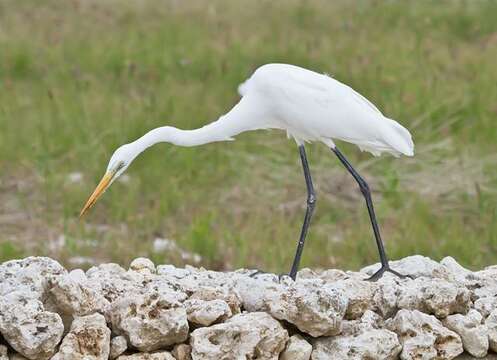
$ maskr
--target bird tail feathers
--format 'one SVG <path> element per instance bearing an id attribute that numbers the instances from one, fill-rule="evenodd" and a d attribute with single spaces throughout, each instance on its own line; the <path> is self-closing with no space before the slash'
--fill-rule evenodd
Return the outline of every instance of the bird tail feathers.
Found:
<path id="1" fill-rule="evenodd" d="M 388 120 L 387 130 L 384 137 L 384 141 L 390 146 L 397 152 L 403 154 L 407 156 L 414 156 L 414 144 L 410 132 L 404 127 L 400 124 L 394 120 L 387 118 L 385 119 Z"/>

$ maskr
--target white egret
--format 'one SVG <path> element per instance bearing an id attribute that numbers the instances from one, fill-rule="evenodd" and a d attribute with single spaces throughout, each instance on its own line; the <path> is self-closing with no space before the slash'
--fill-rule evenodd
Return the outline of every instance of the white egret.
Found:
<path id="1" fill-rule="evenodd" d="M 384 152 L 398 156 L 402 154 L 412 156 L 414 152 L 414 145 L 409 131 L 398 123 L 384 116 L 372 103 L 348 86 L 328 76 L 296 66 L 284 64 L 268 64 L 258 68 L 249 79 L 239 86 L 240 100 L 230 111 L 215 121 L 197 129 L 183 130 L 174 127 L 166 126 L 153 129 L 135 141 L 121 146 L 112 155 L 105 174 L 81 211 L 81 216 L 94 204 L 101 195 L 128 167 L 137 156 L 152 145 L 163 142 L 181 146 L 195 146 L 213 142 L 233 140 L 233 136 L 246 131 L 262 129 L 278 129 L 285 130 L 288 136 L 294 139 L 298 146 L 307 188 L 307 207 L 294 260 L 289 276 L 295 279 L 303 249 L 306 236 L 316 202 L 316 197 L 306 156 L 304 143 L 316 141 L 323 143 L 332 150 L 358 184 L 365 199 L 381 261 L 381 268 L 369 279 L 377 280 L 387 271 L 403 276 L 390 269 L 376 219 L 369 187 L 336 146 L 333 140 L 340 140 L 355 144 L 363 151 L 367 151 L 376 156 Z"/>

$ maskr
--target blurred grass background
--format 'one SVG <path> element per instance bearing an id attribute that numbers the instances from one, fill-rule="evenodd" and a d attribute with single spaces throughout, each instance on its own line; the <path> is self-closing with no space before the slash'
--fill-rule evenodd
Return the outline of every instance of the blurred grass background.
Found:
<path id="1" fill-rule="evenodd" d="M 106 261 L 125 263 L 138 256 L 147 256 L 160 263 L 193 263 L 221 270 L 243 266 L 278 272 L 289 270 L 305 209 L 305 187 L 296 146 L 278 131 L 241 134 L 234 143 L 217 143 L 191 149 L 159 144 L 142 155 L 82 222 L 77 213 L 103 173 L 113 149 L 138 137 L 150 129 L 167 124 L 183 128 L 196 128 L 219 117 L 238 101 L 237 86 L 261 63 L 286 62 L 325 72 L 357 89 L 387 114 L 410 129 L 417 145 L 415 158 L 375 158 L 347 144 L 339 145 L 370 183 L 383 236 L 391 259 L 418 253 L 438 259 L 450 254 L 467 266 L 475 267 L 497 263 L 497 158 L 496 149 L 497 85 L 497 2 L 493 1 L 234 1 L 0 0 L 0 260 L 29 255 L 51 255 L 71 267 Z M 356 268 L 377 261 L 377 253 L 365 206 L 356 185 L 325 146 L 316 143 L 307 148 L 318 194 L 318 205 L 303 257 L 303 266 Z"/>

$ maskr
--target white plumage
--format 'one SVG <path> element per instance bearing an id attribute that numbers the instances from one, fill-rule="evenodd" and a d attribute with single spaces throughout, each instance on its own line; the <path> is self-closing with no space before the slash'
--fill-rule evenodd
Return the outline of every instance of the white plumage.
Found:
<path id="1" fill-rule="evenodd" d="M 295 280 L 304 243 L 314 208 L 316 198 L 305 151 L 304 143 L 318 141 L 330 147 L 358 184 L 365 198 L 381 260 L 382 266 L 370 279 L 376 280 L 386 271 L 402 276 L 389 268 L 374 211 L 369 188 L 366 182 L 355 170 L 345 157 L 335 145 L 334 140 L 340 140 L 355 144 L 361 149 L 376 155 L 386 152 L 397 156 L 401 154 L 412 156 L 414 152 L 414 145 L 409 131 L 395 121 L 386 117 L 369 101 L 351 88 L 328 76 L 295 66 L 283 64 L 267 64 L 257 69 L 248 80 L 239 86 L 239 91 L 242 98 L 231 110 L 216 121 L 194 130 L 183 130 L 168 126 L 160 127 L 150 131 L 133 142 L 122 146 L 115 151 L 109 162 L 106 173 L 89 199 L 81 212 L 81 216 L 92 206 L 113 181 L 121 175 L 138 155 L 150 146 L 160 142 L 167 142 L 181 146 L 196 146 L 212 142 L 233 140 L 233 137 L 245 131 L 261 129 L 282 129 L 297 142 L 304 172 L 308 195 L 306 214 L 290 276 Z"/>
<path id="2" fill-rule="evenodd" d="M 386 117 L 369 101 L 350 87 L 328 76 L 295 66 L 284 64 L 267 64 L 257 69 L 253 75 L 239 87 L 239 92 L 247 102 L 245 106 L 256 110 L 262 118 L 249 120 L 244 118 L 243 122 L 260 121 L 260 128 L 276 128 L 283 129 L 299 143 L 315 141 L 320 141 L 334 148 L 334 139 L 342 140 L 356 145 L 360 148 L 376 155 L 387 152 L 397 156 L 401 154 L 413 156 L 414 146 L 410 133 L 402 125 Z"/>

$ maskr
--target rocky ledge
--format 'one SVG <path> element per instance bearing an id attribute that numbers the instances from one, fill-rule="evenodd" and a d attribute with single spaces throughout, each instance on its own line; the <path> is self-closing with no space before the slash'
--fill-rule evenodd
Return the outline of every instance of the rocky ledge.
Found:
<path id="1" fill-rule="evenodd" d="M 438 263 L 420 255 L 392 262 L 392 268 L 411 277 L 400 279 L 387 273 L 377 283 L 363 280 L 380 266 L 373 265 L 358 272 L 335 270 L 314 271 L 306 269 L 299 272 L 297 281 L 268 274 L 250 276 L 254 271 L 217 272 L 191 267 L 179 268 L 169 265 L 155 266 L 149 259 L 139 258 L 133 261 L 127 270 L 116 264 L 102 264 L 86 271 L 78 270 L 68 271 L 51 258 L 32 257 L 0 264 L 0 360 L 17 359 L 89 360 L 104 359 L 135 360 L 234 359 L 322 360 L 327 359 L 453 359 L 460 355 L 484 358 L 491 351 L 497 352 L 497 265 L 475 272 L 465 269 L 449 256 Z"/>

